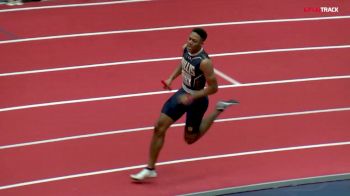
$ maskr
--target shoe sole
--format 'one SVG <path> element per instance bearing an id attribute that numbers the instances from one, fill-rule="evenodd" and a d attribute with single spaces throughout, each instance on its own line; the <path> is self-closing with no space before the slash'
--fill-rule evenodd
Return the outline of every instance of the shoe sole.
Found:
<path id="1" fill-rule="evenodd" d="M 141 182 L 146 180 L 147 179 L 154 178 L 158 176 L 150 176 L 146 177 L 143 179 L 139 179 L 137 178 L 132 175 L 130 175 L 130 178 L 135 181 L 137 182 Z"/>

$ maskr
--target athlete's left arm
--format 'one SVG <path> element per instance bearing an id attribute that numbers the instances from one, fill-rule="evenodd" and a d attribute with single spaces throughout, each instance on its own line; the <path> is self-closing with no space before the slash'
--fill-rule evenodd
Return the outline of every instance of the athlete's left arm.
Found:
<path id="1" fill-rule="evenodd" d="M 216 93 L 218 90 L 218 86 L 216 77 L 214 71 L 213 65 L 211 60 L 209 59 L 204 59 L 201 63 L 200 68 L 202 72 L 203 72 L 207 82 L 207 87 L 200 91 L 199 91 L 192 95 L 194 99 L 202 97 Z"/>

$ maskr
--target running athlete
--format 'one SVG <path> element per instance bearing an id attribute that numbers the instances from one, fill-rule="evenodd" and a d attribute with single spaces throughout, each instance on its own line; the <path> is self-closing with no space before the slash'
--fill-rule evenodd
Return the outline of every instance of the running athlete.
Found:
<path id="1" fill-rule="evenodd" d="M 181 63 L 164 83 L 166 88 L 170 89 L 172 83 L 181 73 L 183 78 L 182 87 L 176 93 L 167 100 L 162 109 L 160 116 L 155 125 L 153 135 L 150 146 L 149 158 L 147 167 L 136 174 L 131 175 L 131 178 L 137 181 L 141 181 L 147 178 L 156 177 L 155 165 L 159 154 L 162 148 L 167 129 L 184 114 L 186 113 L 186 122 L 184 134 L 184 139 L 188 144 L 192 144 L 204 135 L 218 116 L 229 106 L 238 102 L 233 100 L 225 101 L 219 101 L 216 105 L 216 110 L 203 119 L 204 114 L 208 107 L 208 95 L 211 95 L 217 92 L 218 88 L 216 76 L 215 76 L 212 62 L 208 55 L 204 50 L 202 46 L 207 37 L 207 34 L 205 30 L 201 28 L 194 28 L 191 32 L 185 45 L 183 51 L 183 57 Z M 204 88 L 206 84 L 208 86 Z"/>

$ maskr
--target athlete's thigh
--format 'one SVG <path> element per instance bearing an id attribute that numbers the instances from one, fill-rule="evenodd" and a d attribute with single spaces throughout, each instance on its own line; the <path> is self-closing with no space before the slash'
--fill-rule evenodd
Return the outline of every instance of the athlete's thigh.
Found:
<path id="1" fill-rule="evenodd" d="M 193 104 L 191 104 L 187 111 L 186 120 L 186 125 L 185 130 L 194 133 L 199 131 L 199 128 L 204 115 L 208 107 L 208 97 L 204 97 L 200 99 L 195 101 Z"/>
<path id="2" fill-rule="evenodd" d="M 186 111 L 186 106 L 180 103 L 179 100 L 179 96 L 186 93 L 183 89 L 180 89 L 167 100 L 163 106 L 161 112 L 171 118 L 174 122 L 178 120 Z"/>

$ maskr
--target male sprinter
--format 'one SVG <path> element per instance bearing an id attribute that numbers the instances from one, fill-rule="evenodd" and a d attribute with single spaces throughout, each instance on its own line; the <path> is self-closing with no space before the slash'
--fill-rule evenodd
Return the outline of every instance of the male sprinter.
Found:
<path id="1" fill-rule="evenodd" d="M 188 144 L 192 144 L 205 134 L 216 118 L 229 106 L 238 102 L 233 100 L 227 101 L 221 101 L 216 104 L 216 108 L 214 112 L 209 114 L 207 118 L 203 119 L 204 113 L 206 112 L 208 105 L 208 96 L 217 92 L 218 88 L 217 82 L 212 63 L 208 55 L 204 50 L 202 46 L 207 37 L 207 34 L 205 30 L 201 28 L 194 28 L 189 36 L 186 44 L 184 45 L 183 56 L 181 63 L 174 71 L 167 80 L 164 81 L 165 88 L 170 89 L 173 80 L 181 74 L 183 79 L 182 88 L 177 91 L 174 95 L 169 98 L 163 107 L 159 118 L 155 124 L 153 136 L 151 141 L 149 158 L 147 167 L 138 173 L 131 175 L 131 178 L 137 181 L 141 181 L 147 178 L 156 177 L 155 165 L 159 154 L 162 148 L 167 129 L 185 113 L 186 113 L 186 122 L 184 134 L 184 139 Z M 203 87 L 207 84 L 206 88 Z"/>

